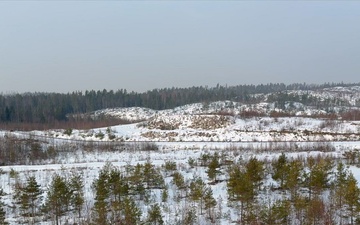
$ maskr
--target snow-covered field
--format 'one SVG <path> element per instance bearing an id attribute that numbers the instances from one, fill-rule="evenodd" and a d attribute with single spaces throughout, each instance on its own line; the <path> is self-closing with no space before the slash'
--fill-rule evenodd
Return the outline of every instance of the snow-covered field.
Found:
<path id="1" fill-rule="evenodd" d="M 27 177 L 34 175 L 44 191 L 46 191 L 49 184 L 54 173 L 59 173 L 66 176 L 73 170 L 79 171 L 83 174 L 86 205 L 92 206 L 94 198 L 94 192 L 92 188 L 92 183 L 97 177 L 101 168 L 108 162 L 119 168 L 123 168 L 128 165 L 142 164 L 148 161 L 159 168 L 169 161 L 177 163 L 177 171 L 182 173 L 187 181 L 191 180 L 195 177 L 199 177 L 207 183 L 210 182 L 206 173 L 207 168 L 198 166 L 191 168 L 188 163 L 190 159 L 199 159 L 202 154 L 212 154 L 216 152 L 227 155 L 227 157 L 235 162 L 241 160 L 246 160 L 254 156 L 261 160 L 266 160 L 270 161 L 279 156 L 285 145 L 269 146 L 274 144 L 266 143 L 239 143 L 236 145 L 229 143 L 216 143 L 212 142 L 202 143 L 197 142 L 189 143 L 158 143 L 159 150 L 155 151 L 133 151 L 111 152 L 103 152 L 97 151 L 85 154 L 79 151 L 59 159 L 59 163 L 42 165 L 29 165 L 7 166 L 1 167 L 2 172 L 0 176 L 0 185 L 7 194 L 4 198 L 5 205 L 14 206 L 13 200 L 10 196 L 14 193 L 14 186 L 17 179 L 21 180 L 25 181 Z M 162 206 L 165 224 L 174 224 L 182 217 L 177 212 L 190 204 L 183 201 L 178 202 L 175 197 L 176 189 L 172 183 L 172 178 L 165 175 L 165 180 L 166 184 L 169 188 L 169 201 L 161 203 L 161 193 L 157 190 L 151 190 L 151 203 L 159 202 Z M 329 152 L 316 151 L 316 147 L 319 143 L 297 143 L 298 146 L 303 146 L 307 148 L 313 148 L 313 151 L 296 151 L 286 153 L 287 157 L 294 158 L 323 155 L 330 155 L 336 158 L 341 158 L 344 151 L 352 151 L 360 148 L 360 142 L 335 142 L 330 144 L 335 148 L 335 151 Z M 234 208 L 229 206 L 226 182 L 222 182 L 210 185 L 214 197 L 221 206 L 225 216 L 218 220 L 217 224 L 230 224 L 237 219 L 238 214 Z M 6 211 L 10 224 L 19 224 L 19 216 L 9 206 Z M 360 181 L 360 168 L 351 165 L 350 169 L 354 174 L 359 183 Z M 146 218 L 147 206 L 139 202 L 139 206 L 144 213 L 142 219 Z M 199 216 L 198 224 L 208 224 L 209 222 L 203 217 Z M 16 178 L 10 176 L 11 171 L 18 173 Z M 40 224 L 53 224 L 49 220 Z M 84 209 L 84 213 L 89 213 L 88 209 Z M 63 221 L 65 218 L 74 221 L 64 216 Z"/>

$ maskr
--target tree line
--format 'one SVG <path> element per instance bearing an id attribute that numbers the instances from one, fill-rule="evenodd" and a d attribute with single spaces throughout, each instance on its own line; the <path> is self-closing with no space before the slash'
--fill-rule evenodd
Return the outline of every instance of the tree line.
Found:
<path id="1" fill-rule="evenodd" d="M 321 85 L 305 84 L 293 84 L 287 85 L 280 83 L 274 84 L 225 86 L 219 85 L 215 87 L 209 87 L 205 86 L 184 88 L 172 88 L 156 89 L 142 93 L 132 92 L 122 89 L 116 91 L 110 90 L 95 91 L 95 90 L 80 92 L 79 91 L 65 94 L 57 93 L 28 93 L 0 94 L 0 121 L 1 125 L 12 123 L 28 123 L 51 124 L 70 120 L 69 115 L 73 114 L 90 112 L 101 109 L 119 107 L 135 107 L 133 106 L 145 107 L 158 110 L 167 109 L 187 104 L 201 102 L 208 102 L 226 100 L 232 100 L 246 103 L 256 101 L 256 98 L 251 94 L 277 92 L 289 90 L 313 90 L 321 88 L 337 86 L 349 86 L 357 84 L 327 83 Z M 283 102 L 284 96 L 280 96 L 278 100 Z"/>

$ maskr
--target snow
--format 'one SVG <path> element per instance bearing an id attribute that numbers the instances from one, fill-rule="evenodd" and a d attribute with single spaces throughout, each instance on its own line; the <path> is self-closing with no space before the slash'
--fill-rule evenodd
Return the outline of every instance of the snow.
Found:
<path id="1" fill-rule="evenodd" d="M 281 152 L 263 152 L 241 151 L 240 156 L 238 150 L 229 151 L 226 143 L 184 143 L 188 147 L 190 146 L 195 149 L 183 150 L 180 149 L 182 144 L 178 144 L 179 149 L 174 150 L 175 143 L 158 143 L 162 150 L 146 152 L 142 151 L 106 152 L 96 152 L 74 155 L 63 161 L 65 163 L 44 165 L 31 165 L 5 166 L 1 167 L 3 174 L 0 175 L 0 184 L 4 191 L 9 195 L 5 197 L 5 204 L 12 205 L 11 200 L 8 196 L 14 191 L 12 186 L 16 183 L 16 178 L 10 178 L 9 173 L 12 170 L 18 172 L 18 179 L 25 180 L 29 175 L 34 175 L 45 191 L 54 173 L 67 174 L 72 170 L 80 171 L 83 173 L 85 189 L 85 196 L 89 205 L 93 204 L 92 199 L 95 197 L 91 186 L 94 179 L 97 178 L 99 170 L 104 166 L 106 162 L 110 162 L 115 166 L 121 168 L 127 165 L 135 165 L 138 163 L 145 163 L 148 159 L 154 166 L 159 166 L 164 165 L 166 161 L 174 161 L 178 165 L 178 169 L 184 176 L 188 180 L 198 177 L 202 178 L 205 182 L 209 182 L 207 178 L 205 167 L 200 167 L 190 168 L 187 163 L 190 158 L 197 159 L 201 154 L 219 152 L 228 154 L 230 159 L 237 160 L 246 160 L 255 155 L 259 160 L 271 160 L 279 156 Z M 222 219 L 220 224 L 231 224 L 231 221 L 237 219 L 237 214 L 234 209 L 228 206 L 228 202 L 226 182 L 221 182 L 211 186 L 214 198 L 221 201 L 223 212 L 229 212 L 230 219 Z M 169 187 L 169 202 L 161 204 L 165 207 L 169 207 L 169 214 L 166 218 L 165 224 L 173 224 L 175 219 L 180 215 L 175 214 L 184 202 L 180 201 L 180 204 L 174 200 L 175 190 L 171 183 L 172 178 L 168 177 L 165 180 Z M 287 153 L 288 158 L 294 158 L 320 155 L 336 155 L 340 152 L 335 152 L 325 153 L 317 151 L 311 151 L 309 152 L 299 152 Z M 332 145 L 346 149 L 360 148 L 360 143 L 339 142 Z M 354 172 L 355 177 L 360 181 L 360 169 L 351 165 L 350 169 Z M 18 222 L 14 215 L 8 209 L 9 220 L 10 224 L 17 224 Z M 156 201 L 160 201 L 160 191 L 155 189 L 152 193 Z M 199 224 L 208 224 L 205 220 Z M 259 145 L 256 147 L 261 147 L 261 143 L 253 143 Z M 42 224 L 51 224 L 51 222 L 45 222 Z M 142 205 L 143 209 L 145 211 L 146 206 Z M 145 218 L 146 212 L 142 217 Z"/>
<path id="2" fill-rule="evenodd" d="M 226 154 L 231 161 L 246 160 L 255 155 L 258 159 L 270 161 L 278 157 L 285 149 L 288 158 L 295 158 L 322 155 L 329 155 L 336 158 L 342 158 L 344 152 L 360 149 L 360 121 L 331 120 L 301 117 L 305 115 L 325 114 L 325 110 L 317 109 L 296 102 L 288 103 L 284 106 L 289 110 L 294 110 L 296 116 L 275 118 L 267 116 L 261 117 L 243 118 L 239 116 L 239 112 L 254 110 L 264 113 L 282 110 L 275 107 L 274 103 L 262 102 L 255 104 L 245 104 L 229 101 L 222 101 L 207 104 L 199 103 L 187 105 L 167 110 L 154 110 L 140 107 L 107 109 L 97 111 L 90 114 L 95 118 L 99 116 L 108 116 L 135 122 L 131 124 L 83 130 L 73 130 L 71 135 L 64 134 L 64 130 L 57 130 L 22 132 L 18 131 L 11 132 L 0 130 L 0 136 L 11 135 L 24 138 L 29 137 L 44 140 L 44 143 L 57 144 L 65 143 L 72 144 L 87 142 L 102 143 L 122 143 L 129 144 L 125 150 L 103 151 L 98 150 L 87 152 L 80 149 L 62 155 L 45 165 L 18 165 L 1 167 L 0 182 L 2 188 L 7 194 L 4 198 L 5 205 L 12 206 L 11 196 L 16 179 L 9 176 L 10 171 L 18 172 L 18 179 L 24 181 L 28 176 L 34 175 L 45 191 L 54 173 L 68 174 L 72 170 L 82 171 L 84 177 L 86 198 L 89 205 L 93 204 L 94 193 L 91 186 L 99 171 L 107 161 L 117 167 L 122 168 L 127 165 L 135 165 L 149 160 L 155 165 L 160 167 L 167 161 L 175 161 L 178 169 L 188 181 L 197 176 L 201 178 L 208 183 L 205 167 L 190 168 L 188 164 L 189 159 L 198 159 L 202 154 L 219 152 Z M 360 99 L 360 87 L 337 87 L 315 91 L 292 91 L 288 93 L 300 95 L 307 94 L 323 99 L 338 98 L 347 102 L 354 107 Z M 237 217 L 235 210 L 228 205 L 228 200 L 226 182 L 221 182 L 211 186 L 215 198 L 221 205 L 224 216 L 219 224 L 231 224 Z M 165 181 L 169 188 L 169 201 L 162 204 L 162 209 L 167 211 L 164 224 L 174 224 L 179 217 L 178 212 L 186 203 L 182 201 L 178 202 L 174 200 L 175 190 L 171 177 L 166 177 Z M 154 142 L 158 147 L 158 151 L 138 151 L 136 146 L 147 142 Z M 18 216 L 7 207 L 8 223 L 13 224 L 18 224 Z M 349 167 L 360 184 L 360 168 L 353 166 Z M 160 190 L 152 190 L 152 196 L 156 201 L 160 201 Z M 216 128 L 206 128 L 207 124 L 211 127 L 211 121 L 215 121 Z M 208 224 L 202 216 L 198 224 Z M 329 147 L 329 152 L 323 152 L 320 147 Z M 159 124 L 168 128 L 161 130 Z M 140 206 L 146 213 L 146 206 Z M 52 224 L 48 221 L 41 224 Z M 273 182 L 271 178 L 265 182 Z M 109 132 L 115 137 L 110 138 Z M 105 134 L 100 138 L 99 133 Z"/>

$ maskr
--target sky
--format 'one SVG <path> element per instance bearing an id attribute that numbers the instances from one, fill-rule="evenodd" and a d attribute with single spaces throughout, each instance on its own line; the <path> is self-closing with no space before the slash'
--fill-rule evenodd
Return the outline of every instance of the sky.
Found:
<path id="1" fill-rule="evenodd" d="M 27 92 L 65 92 L 92 90 L 124 90 L 141 92 L 157 88 L 228 85 L 280 83 L 309 83 L 342 82 L 349 83 L 360 82 L 360 1 L 0 1 L 0 93 Z"/>

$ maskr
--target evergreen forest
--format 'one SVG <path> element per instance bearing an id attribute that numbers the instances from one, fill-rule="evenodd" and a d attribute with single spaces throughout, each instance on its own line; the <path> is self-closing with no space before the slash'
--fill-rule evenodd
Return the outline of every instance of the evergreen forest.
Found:
<path id="1" fill-rule="evenodd" d="M 157 110 L 168 109 L 192 103 L 207 102 L 230 100 L 245 103 L 256 103 L 262 99 L 257 98 L 255 94 L 262 94 L 277 93 L 270 96 L 268 100 L 282 103 L 286 101 L 297 101 L 312 105 L 322 106 L 321 104 L 329 105 L 332 102 L 322 102 L 318 99 L 305 96 L 298 96 L 288 95 L 285 91 L 296 90 L 315 90 L 328 87 L 343 86 L 352 86 L 357 84 L 348 84 L 326 83 L 321 85 L 307 84 L 294 84 L 286 85 L 278 82 L 277 84 L 224 86 L 208 87 L 172 88 L 156 89 L 142 93 L 133 92 L 129 92 L 123 89 L 115 91 L 111 90 L 76 92 L 63 94 L 59 93 L 22 93 L 4 94 L 0 95 L 0 124 L 2 128 L 6 128 L 6 125 L 15 124 L 12 128 L 21 129 L 25 129 L 25 123 L 35 124 L 52 125 L 53 128 L 60 125 L 58 123 L 74 120 L 73 114 L 86 113 L 106 108 L 125 107 L 145 107 Z"/>

